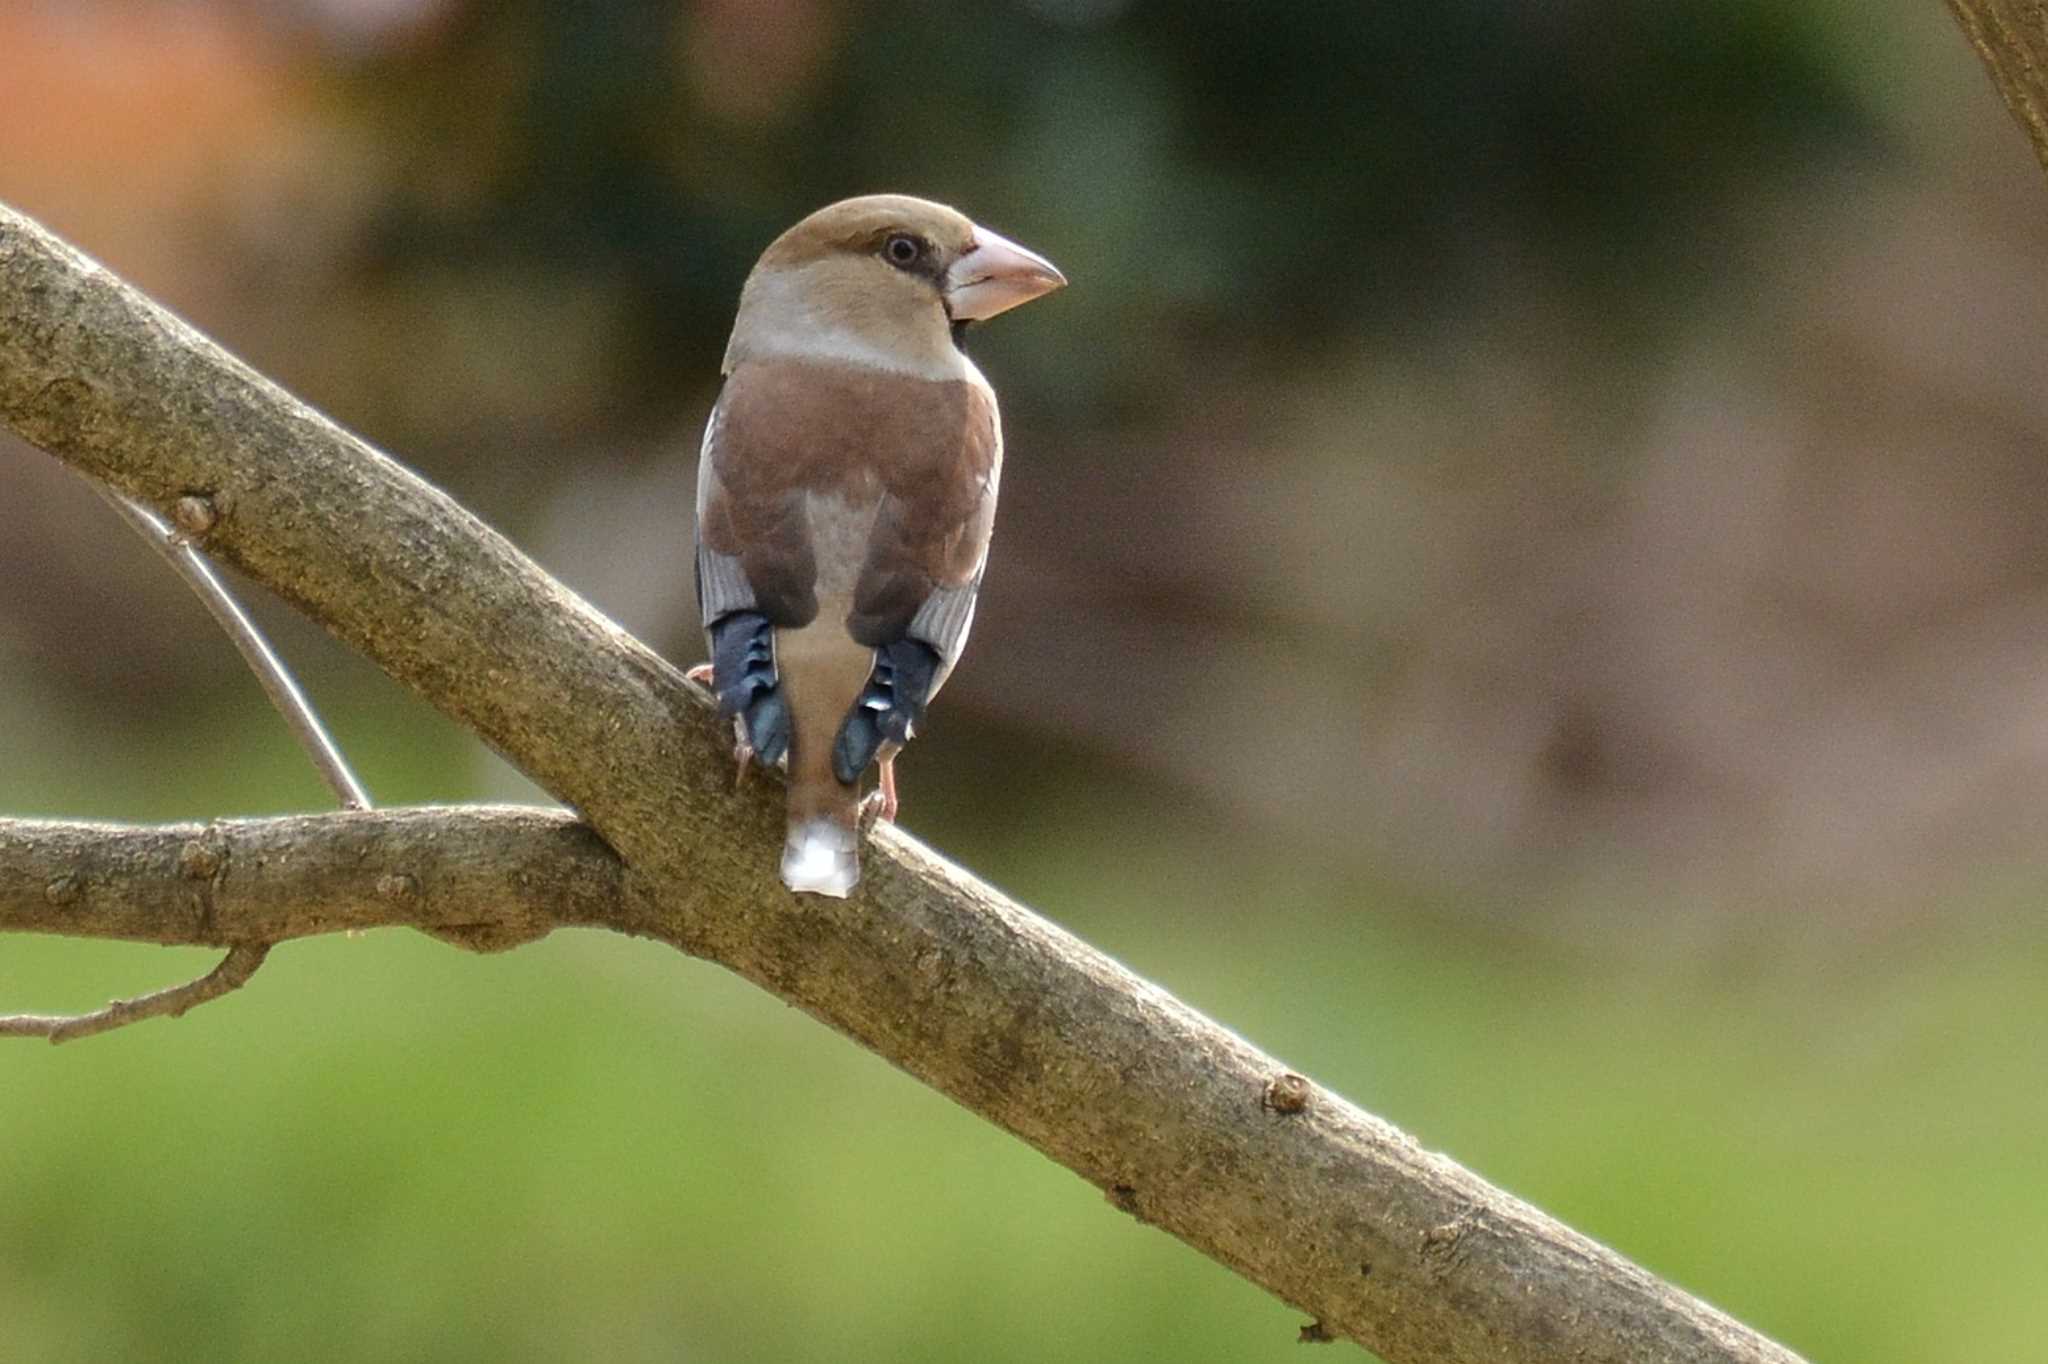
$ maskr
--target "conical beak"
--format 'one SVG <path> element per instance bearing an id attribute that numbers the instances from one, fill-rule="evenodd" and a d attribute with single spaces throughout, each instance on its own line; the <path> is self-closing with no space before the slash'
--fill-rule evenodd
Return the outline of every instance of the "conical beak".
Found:
<path id="1" fill-rule="evenodd" d="M 1064 275 L 1045 258 L 984 228 L 975 228 L 975 246 L 955 262 L 945 274 L 943 288 L 949 314 L 955 322 L 985 320 L 1067 284 Z"/>

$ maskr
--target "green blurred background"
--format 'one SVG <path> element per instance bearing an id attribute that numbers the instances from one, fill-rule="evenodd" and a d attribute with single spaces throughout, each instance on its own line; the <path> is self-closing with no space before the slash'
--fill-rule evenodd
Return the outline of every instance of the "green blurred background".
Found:
<path id="1" fill-rule="evenodd" d="M 698 657 L 686 529 L 696 442 L 737 288 L 759 247 L 802 212 L 846 193 L 895 188 L 945 199 L 1057 260 L 1075 284 L 975 340 L 1005 402 L 1012 464 L 975 646 L 903 769 L 906 826 L 1311 1075 L 1820 1362 L 2040 1359 L 2048 1323 L 2048 927 L 2048 461 L 2048 185 L 1939 7 L 1812 0 L 1385 5 L 1021 0 L 983 5 L 502 0 L 7 0 L 0 4 L 0 193 L 480 510 L 598 605 L 682 663 Z M 291 944 L 237 997 L 71 1048 L 0 1048 L 0 1359 L 1294 1360 L 1299 1314 L 1106 1205 L 1092 1188 L 749 986 L 656 946 L 577 932 L 489 959 L 394 933 Z M 0 449 L 0 811 L 147 820 L 322 808 L 325 796 L 200 608 L 85 487 L 41 454 Z M 381 803 L 539 796 L 512 771 L 286 611 L 255 599 Z M 81 1008 L 204 969 L 203 954 L 16 937 L 0 943 L 0 1009 Z"/>

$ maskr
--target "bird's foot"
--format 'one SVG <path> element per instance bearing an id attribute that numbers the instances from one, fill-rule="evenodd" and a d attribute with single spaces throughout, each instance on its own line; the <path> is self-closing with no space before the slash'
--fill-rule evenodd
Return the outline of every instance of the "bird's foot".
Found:
<path id="1" fill-rule="evenodd" d="M 878 759 L 879 786 L 862 798 L 861 809 L 864 816 L 871 816 L 883 822 L 894 823 L 899 812 L 899 802 L 893 768 L 895 752 L 887 752 Z"/>
<path id="2" fill-rule="evenodd" d="M 880 797 L 879 818 L 886 822 L 895 823 L 899 809 L 898 795 L 893 766 L 895 758 L 894 746 L 885 746 L 878 761 L 879 781 L 877 793 Z"/>
<path id="3" fill-rule="evenodd" d="M 735 736 L 734 759 L 736 768 L 733 789 L 735 796 L 744 789 L 756 752 L 749 740 L 744 720 L 735 716 L 734 723 Z"/>
<path id="4" fill-rule="evenodd" d="M 714 675 L 714 669 L 712 663 L 706 662 L 694 666 L 686 670 L 685 676 L 687 680 L 709 688 L 713 687 Z"/>

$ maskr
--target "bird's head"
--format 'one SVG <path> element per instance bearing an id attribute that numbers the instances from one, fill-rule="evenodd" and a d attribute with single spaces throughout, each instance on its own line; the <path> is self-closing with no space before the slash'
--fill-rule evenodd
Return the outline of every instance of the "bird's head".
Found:
<path id="1" fill-rule="evenodd" d="M 1065 284 L 1065 278 L 1050 262 L 943 205 L 903 195 L 876 195 L 844 200 L 814 212 L 783 233 L 765 251 L 745 285 L 726 368 L 749 353 L 815 354 L 917 372 L 947 368 L 959 328 L 997 315 Z"/>

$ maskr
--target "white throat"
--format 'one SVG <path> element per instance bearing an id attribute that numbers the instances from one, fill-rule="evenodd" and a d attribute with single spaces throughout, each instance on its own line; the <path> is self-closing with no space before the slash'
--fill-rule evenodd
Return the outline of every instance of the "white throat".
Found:
<path id="1" fill-rule="evenodd" d="M 816 305 L 818 293 L 806 278 L 810 267 L 759 274 L 748 283 L 726 357 L 726 369 L 745 358 L 788 358 L 844 364 L 938 381 L 966 381 L 987 388 L 986 380 L 970 358 L 948 341 L 934 348 L 912 349 L 880 343 L 843 319 L 832 316 Z"/>

